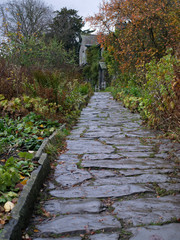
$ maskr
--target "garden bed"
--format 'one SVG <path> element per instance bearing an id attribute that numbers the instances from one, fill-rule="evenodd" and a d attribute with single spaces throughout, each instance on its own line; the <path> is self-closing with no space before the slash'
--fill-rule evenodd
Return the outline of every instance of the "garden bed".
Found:
<path id="1" fill-rule="evenodd" d="M 45 152 L 50 144 L 54 144 L 58 141 L 58 135 L 64 127 L 66 125 L 62 125 L 60 129 L 56 130 L 52 135 L 44 140 L 36 153 L 30 161 L 36 163 L 36 168 L 31 174 L 29 178 L 24 184 L 23 188 L 19 192 L 19 197 L 16 201 L 16 204 L 12 210 L 3 215 L 9 222 L 6 224 L 0 224 L 5 225 L 3 230 L 1 230 L 0 235 L 0 240 L 16 240 L 21 238 L 21 229 L 26 226 L 33 209 L 34 203 L 36 199 L 40 189 L 50 169 L 50 162 L 48 156 Z M 17 184 L 23 185 L 22 182 Z M 13 201 L 10 202 L 13 203 Z"/>

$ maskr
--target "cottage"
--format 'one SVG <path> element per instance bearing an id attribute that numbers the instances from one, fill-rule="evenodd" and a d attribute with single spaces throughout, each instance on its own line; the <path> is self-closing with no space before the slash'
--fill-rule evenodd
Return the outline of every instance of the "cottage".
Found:
<path id="1" fill-rule="evenodd" d="M 86 52 L 87 48 L 95 45 L 99 46 L 100 51 L 99 58 L 99 75 L 98 73 L 99 78 L 97 82 L 98 82 L 97 87 L 96 85 L 96 90 L 104 89 L 106 86 L 105 73 L 107 68 L 105 63 L 102 59 L 102 54 L 103 50 L 104 49 L 100 48 L 100 45 L 97 40 L 97 35 L 82 35 L 81 37 L 82 39 L 79 52 L 79 65 L 83 67 L 84 66 L 87 64 L 87 59 Z"/>
<path id="2" fill-rule="evenodd" d="M 82 39 L 80 47 L 79 56 L 79 65 L 82 66 L 86 64 L 87 64 L 86 52 L 87 48 L 94 45 L 98 45 L 97 36 L 98 35 L 82 35 L 81 37 Z"/>

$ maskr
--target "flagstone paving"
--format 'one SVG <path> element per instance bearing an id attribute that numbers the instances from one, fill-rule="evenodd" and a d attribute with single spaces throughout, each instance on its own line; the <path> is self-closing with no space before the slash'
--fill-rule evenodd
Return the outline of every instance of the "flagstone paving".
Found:
<path id="1" fill-rule="evenodd" d="M 59 157 L 56 168 L 44 191 L 48 200 L 40 202 L 46 217 L 35 215 L 31 221 L 29 228 L 35 229 L 32 239 L 37 240 L 85 240 L 172 240 L 180 240 L 180 192 L 179 165 L 180 145 L 167 139 L 157 138 L 158 132 L 150 130 L 143 126 L 139 114 L 133 113 L 123 107 L 121 103 L 115 102 L 109 93 L 95 93 L 87 107 L 82 112 L 79 121 L 72 131 L 67 140 L 67 151 Z"/>

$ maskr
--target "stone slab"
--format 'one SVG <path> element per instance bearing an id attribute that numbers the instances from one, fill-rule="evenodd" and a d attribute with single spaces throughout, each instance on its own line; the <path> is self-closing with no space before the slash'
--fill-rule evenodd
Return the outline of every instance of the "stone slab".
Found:
<path id="1" fill-rule="evenodd" d="M 50 193 L 53 197 L 64 198 L 98 198 L 119 197 L 126 196 L 138 193 L 153 192 L 152 190 L 146 187 L 144 187 L 141 185 L 130 184 L 127 184 L 123 185 L 114 185 L 94 186 L 87 186 L 75 187 L 71 189 L 61 190 L 54 190 L 50 191 Z"/>
<path id="2" fill-rule="evenodd" d="M 109 132 L 105 131 L 107 132 L 103 131 L 97 131 L 95 132 L 88 132 L 84 134 L 83 135 L 84 138 L 96 138 L 105 137 L 110 138 L 118 134 L 116 133 L 118 132 Z"/>
<path id="3" fill-rule="evenodd" d="M 111 159 L 114 160 L 118 159 L 117 160 L 121 158 L 121 156 L 117 154 L 112 154 L 114 153 L 110 154 L 107 154 L 104 153 L 100 154 L 84 154 L 82 158 L 84 160 L 107 160 Z"/>
<path id="4" fill-rule="evenodd" d="M 124 154 L 126 152 L 134 152 L 130 154 L 133 154 L 133 156 L 137 154 L 139 153 L 137 152 L 142 152 L 143 156 L 145 153 L 143 152 L 149 152 L 148 157 L 151 154 L 153 154 L 152 150 L 153 146 L 143 145 L 116 145 L 116 149 L 118 149 L 118 152 L 122 152 Z"/>
<path id="5" fill-rule="evenodd" d="M 69 164 L 73 163 L 71 164 L 79 162 L 79 160 L 78 155 L 67 154 L 66 152 L 66 154 L 62 154 L 60 155 L 58 160 L 57 161 L 58 164 L 64 164 L 62 163 L 67 164 L 65 163 Z"/>
<path id="6" fill-rule="evenodd" d="M 56 182 L 62 186 L 65 187 L 70 187 L 83 182 L 92 178 L 91 174 L 87 171 L 80 169 L 76 169 L 78 170 L 67 171 L 62 174 L 58 174 L 60 175 L 58 176 L 57 177 L 58 173 L 56 170 Z"/>
<path id="7" fill-rule="evenodd" d="M 76 164 L 71 164 L 73 163 L 67 164 L 68 163 L 63 163 L 58 165 L 57 164 L 54 175 L 55 177 L 55 178 L 60 176 L 61 175 L 65 174 L 69 172 L 76 172 L 78 169 Z"/>
<path id="8" fill-rule="evenodd" d="M 89 237 L 90 240 L 118 240 L 119 238 L 119 233 L 103 233 L 101 234 L 96 234 Z"/>
<path id="9" fill-rule="evenodd" d="M 105 138 L 103 137 L 98 140 L 106 142 L 106 144 L 111 145 L 122 146 L 120 145 L 124 146 L 123 145 L 127 146 L 131 145 L 129 146 L 133 145 L 131 146 L 137 145 L 135 146 L 140 145 L 141 145 L 140 139 L 136 138 L 130 138 L 124 137 L 124 133 L 122 136 L 121 134 L 121 138 L 119 135 L 115 137 L 111 138 Z"/>
<path id="10" fill-rule="evenodd" d="M 64 201 L 58 200 L 50 200 L 45 203 L 44 207 L 46 210 L 46 211 L 51 213 L 52 214 L 65 214 L 69 213 L 73 214 L 78 213 L 82 214 L 83 213 L 100 213 L 104 208 L 103 204 L 98 200 L 85 200 L 81 199 L 77 200 L 76 199 L 72 200 L 68 200 Z"/>
<path id="11" fill-rule="evenodd" d="M 77 135 L 78 136 L 84 132 L 87 128 L 86 126 L 79 125 L 79 127 L 74 127 L 72 131 L 71 129 L 71 134 L 67 137 L 71 137 L 71 135 Z"/>
<path id="12" fill-rule="evenodd" d="M 145 227 L 131 228 L 130 230 L 133 234 L 134 236 L 129 239 L 132 240 L 179 240 L 180 238 L 180 224 L 178 223 L 170 223 L 172 224 L 168 224 L 161 226 L 151 226 Z"/>
<path id="13" fill-rule="evenodd" d="M 170 141 L 165 142 L 159 142 L 159 151 L 164 152 L 168 152 L 168 151 L 173 149 L 173 151 L 178 152 L 178 149 L 180 149 L 180 144 L 176 142 L 176 143 L 173 142 L 168 139 L 166 139 Z"/>
<path id="14" fill-rule="evenodd" d="M 128 176 L 140 175 L 145 174 L 157 174 L 161 173 L 162 174 L 171 173 L 175 170 L 173 168 L 171 169 L 144 169 L 140 170 L 138 169 L 134 169 L 120 170 L 119 172 L 121 175 Z"/>
<path id="15" fill-rule="evenodd" d="M 180 191 L 180 183 L 162 183 L 157 185 L 160 186 L 158 187 L 165 189 L 167 191 Z M 180 179 L 177 180 L 180 181 Z"/>
<path id="16" fill-rule="evenodd" d="M 101 143 L 97 141 L 84 139 L 79 139 L 81 140 L 68 140 L 67 143 L 67 149 L 69 149 L 67 153 L 85 154 L 88 153 L 112 153 L 114 150 L 114 148 L 110 146 L 104 145 Z"/>
<path id="17" fill-rule="evenodd" d="M 117 176 L 118 172 L 117 171 L 103 170 L 90 170 L 89 172 L 94 176 L 92 177 L 99 178 L 113 177 Z"/>
<path id="18" fill-rule="evenodd" d="M 148 198 L 132 200 L 127 201 L 117 202 L 112 205 L 115 208 L 114 213 L 120 218 L 128 224 L 132 224 L 133 226 L 137 226 L 143 224 L 157 223 L 161 223 L 169 221 L 173 218 L 179 218 L 180 214 L 180 195 L 176 195 L 178 196 L 171 196 L 156 198 Z"/>
<path id="19" fill-rule="evenodd" d="M 145 174 L 141 175 L 133 177 L 111 177 L 98 179 L 93 182 L 94 185 L 109 185 L 107 184 L 114 185 L 120 185 L 132 183 L 151 183 L 155 182 L 159 183 L 163 183 L 171 180 L 171 178 L 165 175 L 161 174 Z"/>
<path id="20" fill-rule="evenodd" d="M 146 131 L 141 131 L 137 132 L 139 131 L 133 131 L 135 132 L 128 131 L 128 128 L 124 128 L 122 129 L 126 134 L 124 135 L 128 138 L 131 138 L 138 137 L 136 138 L 141 137 L 155 137 L 155 133 L 154 135 L 153 133 L 149 131 L 150 132 Z"/>
<path id="21" fill-rule="evenodd" d="M 153 158 L 156 156 L 158 155 L 153 152 L 146 152 L 142 151 L 136 152 L 137 151 L 130 152 L 132 151 L 126 152 L 119 150 L 117 150 L 118 153 L 121 153 L 122 156 L 126 158 L 151 158 L 151 156 L 155 156 Z"/>
<path id="22" fill-rule="evenodd" d="M 98 215 L 94 214 L 89 214 L 79 215 L 76 214 L 72 215 L 60 216 L 56 218 L 45 223 L 40 224 L 36 226 L 37 228 L 41 233 L 41 235 L 57 234 L 78 233 L 84 233 L 91 230 L 95 231 L 100 230 L 104 230 L 117 229 L 121 228 L 121 225 L 119 221 L 115 218 L 109 215 L 105 216 Z"/>
<path id="23" fill-rule="evenodd" d="M 62 238 L 57 238 L 59 239 L 55 238 L 33 238 L 33 240 L 62 240 L 60 239 L 65 240 L 82 240 L 82 238 L 80 237 L 69 237 L 71 238 L 67 237 L 69 238 L 64 237 Z"/>
<path id="24" fill-rule="evenodd" d="M 119 160 L 100 160 L 96 161 L 84 160 L 81 164 L 83 167 L 88 168 L 98 168 L 117 169 L 148 169 L 161 168 L 165 168 L 169 169 L 170 165 L 166 163 L 162 160 L 148 159 L 129 159 L 125 160 L 121 159 Z M 172 165 L 173 167 L 173 164 Z"/>
<path id="25" fill-rule="evenodd" d="M 108 132 L 115 132 L 119 134 L 120 131 L 121 133 L 121 126 L 117 127 L 119 126 L 113 126 L 109 125 L 111 126 L 100 126 L 101 131 Z M 90 127 L 90 129 L 88 131 L 92 129 Z"/>

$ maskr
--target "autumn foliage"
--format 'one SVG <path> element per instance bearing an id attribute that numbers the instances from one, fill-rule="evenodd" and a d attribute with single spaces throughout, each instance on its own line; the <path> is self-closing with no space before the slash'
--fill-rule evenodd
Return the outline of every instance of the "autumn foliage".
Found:
<path id="1" fill-rule="evenodd" d="M 103 1 L 102 5 L 100 6 L 99 13 L 94 16 L 87 19 L 94 26 L 98 28 L 99 32 L 99 41 L 114 57 L 119 64 L 119 68 L 122 70 L 132 69 L 135 65 L 150 61 L 153 56 L 157 59 L 160 59 L 165 53 L 167 48 L 171 47 L 175 50 L 176 47 L 179 40 L 179 13 L 180 5 L 178 0 L 126 0 L 111 0 L 108 2 Z"/>

